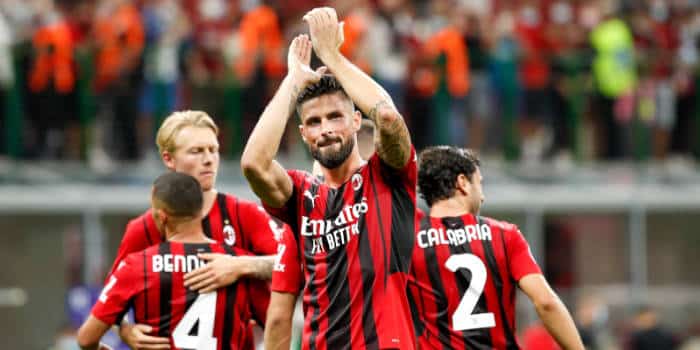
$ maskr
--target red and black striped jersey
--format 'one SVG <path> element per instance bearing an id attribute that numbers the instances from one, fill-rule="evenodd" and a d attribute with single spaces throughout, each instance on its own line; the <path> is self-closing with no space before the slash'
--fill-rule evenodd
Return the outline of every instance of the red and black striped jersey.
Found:
<path id="1" fill-rule="evenodd" d="M 219 193 L 212 207 L 207 215 L 202 221 L 202 227 L 205 234 L 212 239 L 226 246 L 239 248 L 258 255 L 272 255 L 277 253 L 277 242 L 285 230 L 289 230 L 288 226 L 276 219 L 269 216 L 262 207 L 252 202 L 240 199 L 230 194 Z M 114 273 L 117 267 L 129 254 L 141 251 L 155 244 L 163 242 L 163 235 L 158 229 L 150 209 L 145 213 L 129 222 L 123 237 L 110 273 Z M 269 295 L 265 295 L 266 290 L 269 294 L 269 288 L 266 287 L 257 293 L 259 297 L 252 299 L 256 319 L 260 322 L 264 318 L 269 300 Z"/>
<path id="2" fill-rule="evenodd" d="M 197 253 L 226 253 L 239 256 L 243 251 L 216 243 L 194 243 L 164 242 L 137 253 L 133 253 L 123 260 L 115 271 L 110 277 L 92 311 L 93 316 L 108 324 L 119 322 L 124 313 L 133 307 L 135 322 L 152 326 L 154 335 L 170 337 L 172 349 L 232 350 L 237 349 L 254 349 L 253 340 L 248 326 L 252 317 L 250 306 L 251 294 L 268 288 L 265 281 L 242 279 L 233 284 L 210 293 L 202 294 L 184 287 L 184 275 L 205 264 L 197 257 Z"/>
<path id="3" fill-rule="evenodd" d="M 284 236 L 273 274 L 273 290 L 280 292 L 298 293 L 302 287 L 305 319 L 302 337 L 302 349 L 414 349 L 415 340 L 406 292 L 407 276 L 415 229 L 416 160 L 413 148 L 410 160 L 403 169 L 394 169 L 385 164 L 376 154 L 352 175 L 348 181 L 338 188 L 332 188 L 308 173 L 292 170 L 288 171 L 294 187 L 292 196 L 283 208 L 265 208 L 291 226 L 293 234 Z"/>
<path id="4" fill-rule="evenodd" d="M 518 349 L 515 333 L 515 297 L 517 282 L 526 275 L 541 273 L 523 236 L 515 225 L 483 217 L 468 214 L 460 217 L 425 217 L 417 230 L 408 284 L 409 300 L 414 318 L 414 325 L 421 349 Z"/>

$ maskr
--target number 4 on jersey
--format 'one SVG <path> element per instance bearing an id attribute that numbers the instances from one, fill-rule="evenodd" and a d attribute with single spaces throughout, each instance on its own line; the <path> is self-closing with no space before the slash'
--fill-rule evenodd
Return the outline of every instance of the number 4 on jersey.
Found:
<path id="1" fill-rule="evenodd" d="M 471 273 L 471 282 L 468 288 L 457 307 L 452 317 L 452 327 L 455 331 L 459 331 L 495 327 L 495 319 L 493 313 L 488 313 L 472 314 L 483 291 L 486 281 L 486 268 L 483 262 L 477 256 L 468 253 L 451 255 L 446 262 L 445 265 L 450 271 L 455 272 L 460 268 L 468 269 Z"/>
<path id="2" fill-rule="evenodd" d="M 203 350 L 216 350 L 217 346 L 217 339 L 213 336 L 214 324 L 214 318 L 216 311 L 217 292 L 212 292 L 199 295 L 193 304 L 192 304 L 178 324 L 172 334 L 172 338 L 175 346 L 182 349 Z M 199 320 L 198 335 L 189 335 L 197 322 Z"/>

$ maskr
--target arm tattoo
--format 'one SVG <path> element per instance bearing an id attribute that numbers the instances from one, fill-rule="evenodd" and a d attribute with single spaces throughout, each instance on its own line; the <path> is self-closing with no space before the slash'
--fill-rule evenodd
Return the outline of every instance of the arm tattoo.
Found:
<path id="1" fill-rule="evenodd" d="M 377 153 L 382 160 L 390 166 L 397 169 L 405 166 L 410 154 L 410 136 L 407 127 L 400 116 L 386 125 L 382 125 L 379 129 L 377 144 Z"/>
<path id="2" fill-rule="evenodd" d="M 275 257 L 273 254 L 268 256 L 261 256 L 252 258 L 250 263 L 251 269 L 249 277 L 261 280 L 270 280 L 272 276 L 272 271 Z"/>
<path id="3" fill-rule="evenodd" d="M 385 100 L 380 100 L 368 113 L 368 117 L 374 121 L 378 130 L 375 141 L 377 153 L 382 160 L 390 166 L 394 168 L 402 168 L 406 163 L 409 157 L 410 149 L 410 136 L 407 127 L 399 113 L 395 109 L 392 104 Z M 395 116 L 394 118 L 381 118 L 381 113 L 387 111 Z"/>
<path id="4" fill-rule="evenodd" d="M 378 118 L 379 112 L 380 110 L 392 106 L 385 100 L 381 100 L 373 107 L 370 110 L 367 114 L 368 118 L 375 122 L 376 123 Z"/>

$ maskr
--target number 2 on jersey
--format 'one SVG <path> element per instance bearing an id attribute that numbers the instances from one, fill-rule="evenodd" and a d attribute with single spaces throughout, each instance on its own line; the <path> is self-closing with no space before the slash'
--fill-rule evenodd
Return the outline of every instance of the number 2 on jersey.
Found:
<path id="1" fill-rule="evenodd" d="M 211 292 L 199 295 L 193 304 L 189 308 L 172 333 L 172 338 L 175 346 L 182 349 L 201 350 L 216 350 L 217 346 L 217 339 L 213 336 L 214 324 L 214 318 L 216 311 L 217 292 Z M 189 335 L 197 322 L 199 320 L 198 335 Z"/>
<path id="2" fill-rule="evenodd" d="M 472 314 L 483 291 L 486 281 L 486 276 L 487 272 L 484 263 L 477 256 L 468 253 L 451 255 L 445 263 L 446 268 L 453 272 L 461 268 L 468 269 L 471 273 L 471 281 L 469 287 L 460 301 L 452 317 L 452 327 L 455 331 L 459 331 L 495 327 L 495 321 L 494 314 L 490 312 L 477 314 Z"/>

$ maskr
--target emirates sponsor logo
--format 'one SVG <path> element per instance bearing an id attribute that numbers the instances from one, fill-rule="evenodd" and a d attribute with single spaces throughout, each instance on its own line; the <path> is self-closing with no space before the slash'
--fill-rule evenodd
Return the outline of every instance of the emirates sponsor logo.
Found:
<path id="1" fill-rule="evenodd" d="M 368 206 L 366 196 L 358 203 L 345 206 L 336 217 L 332 219 L 318 220 L 311 219 L 307 216 L 302 216 L 301 221 L 301 235 L 312 238 L 312 254 L 315 254 L 331 250 L 348 243 L 352 236 L 359 235 L 360 231 L 358 222 L 360 217 L 364 215 L 368 210 Z"/>

